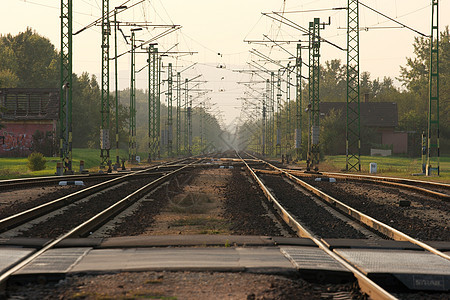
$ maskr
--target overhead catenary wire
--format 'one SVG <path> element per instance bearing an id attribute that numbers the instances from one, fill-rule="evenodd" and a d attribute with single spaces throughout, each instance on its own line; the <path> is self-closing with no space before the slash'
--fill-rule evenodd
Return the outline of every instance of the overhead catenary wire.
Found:
<path id="1" fill-rule="evenodd" d="M 403 27 L 412 31 L 422 36 L 426 37 L 430 37 L 430 36 L 420 32 L 417 30 L 396 20 L 395 19 L 390 17 L 371 7 L 361 2 L 359 2 L 359 4 L 376 13 L 398 24 Z"/>

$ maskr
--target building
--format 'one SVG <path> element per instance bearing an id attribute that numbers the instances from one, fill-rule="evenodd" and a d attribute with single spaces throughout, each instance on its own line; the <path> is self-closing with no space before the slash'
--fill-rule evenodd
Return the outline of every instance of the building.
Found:
<path id="1" fill-rule="evenodd" d="M 408 152 L 408 133 L 396 131 L 396 127 L 398 126 L 398 111 L 396 103 L 388 102 L 362 102 L 360 105 L 360 117 L 361 125 L 373 129 L 376 133 L 374 139 L 370 141 L 361 141 L 366 144 L 371 144 L 368 146 L 375 149 L 378 145 L 387 148 L 391 148 L 393 154 L 403 154 Z M 320 111 L 321 115 L 327 115 L 333 109 L 336 111 L 341 111 L 344 118 L 346 115 L 346 102 L 320 102 Z"/>
<path id="2" fill-rule="evenodd" d="M 0 123 L 3 127 L 0 130 L 0 157 L 20 157 L 27 156 L 34 150 L 36 150 L 36 145 L 33 145 L 33 136 L 37 131 L 41 132 L 41 141 L 44 140 L 48 143 L 54 145 L 59 111 L 59 91 L 56 89 L 33 89 L 7 88 L 5 89 L 0 89 Z"/>

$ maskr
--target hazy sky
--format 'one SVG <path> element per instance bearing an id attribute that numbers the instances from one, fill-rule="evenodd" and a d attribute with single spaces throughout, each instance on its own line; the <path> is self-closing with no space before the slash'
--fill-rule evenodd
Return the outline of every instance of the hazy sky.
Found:
<path id="1" fill-rule="evenodd" d="M 347 0 L 286 1 L 276 0 L 229 0 L 225 1 L 209 0 L 159 0 L 153 1 L 145 0 L 144 2 L 118 15 L 120 21 L 147 21 L 156 24 L 172 24 L 181 25 L 182 29 L 158 41 L 160 51 L 166 50 L 177 44 L 173 50 L 199 52 L 194 55 L 164 58 L 164 64 L 171 62 L 181 70 L 195 62 L 195 67 L 183 72 L 183 76 L 190 78 L 203 73 L 202 79 L 209 82 L 202 87 L 213 91 L 208 95 L 213 103 L 218 103 L 224 113 L 227 124 L 239 117 L 240 103 L 236 98 L 243 96 L 243 89 L 235 81 L 247 81 L 246 76 L 233 70 L 247 68 L 246 63 L 255 58 L 248 53 L 253 47 L 277 60 L 286 60 L 290 55 L 268 43 L 264 45 L 243 43 L 244 40 L 260 40 L 267 34 L 271 39 L 284 40 L 307 40 L 300 32 L 272 20 L 260 13 L 276 11 L 297 12 L 284 14 L 287 18 L 304 27 L 315 17 L 320 17 L 325 22 L 331 16 L 331 25 L 321 32 L 321 36 L 342 47 L 346 48 L 346 11 L 329 9 L 347 6 Z M 395 77 L 399 76 L 399 66 L 404 66 L 407 58 L 413 56 L 413 40 L 418 34 L 406 29 L 401 29 L 394 23 L 361 6 L 360 11 L 360 26 L 368 29 L 360 32 L 360 54 L 361 70 L 370 72 L 373 79 L 386 76 Z M 30 27 L 51 40 L 60 49 L 60 35 L 59 0 L 2 0 L 4 5 L 0 12 L 0 34 L 16 34 Z M 425 34 L 430 34 L 431 0 L 364 0 L 363 3 Z M 79 74 L 84 71 L 99 76 L 101 63 L 101 36 L 99 27 L 94 27 L 74 37 L 74 72 Z M 100 17 L 101 13 L 101 0 L 74 0 L 74 32 Z M 119 88 L 123 89 L 129 86 L 130 59 L 129 55 L 119 58 Z M 321 63 L 333 59 L 340 59 L 345 63 L 346 53 L 324 43 L 321 49 Z M 440 32 L 449 24 L 450 10 L 450 0 L 440 0 Z M 148 40 L 153 36 L 161 32 L 161 28 L 138 31 L 137 39 Z M 137 75 L 138 88 L 147 88 L 147 75 L 145 70 Z M 136 70 L 145 66 L 146 54 L 138 54 Z M 129 50 L 129 46 L 120 35 L 119 44 L 119 53 Z M 110 9 L 120 5 L 127 0 L 110 0 Z M 295 53 L 295 43 L 283 45 L 288 51 Z M 141 0 L 131 0 L 127 3 L 128 7 Z M 123 27 L 125 34 L 129 34 L 129 27 Z M 216 68 L 219 64 L 226 65 L 225 69 Z M 276 68 L 268 63 L 267 68 Z M 111 80 L 111 90 L 113 90 L 113 80 Z M 306 49 L 303 55 L 307 57 Z"/>

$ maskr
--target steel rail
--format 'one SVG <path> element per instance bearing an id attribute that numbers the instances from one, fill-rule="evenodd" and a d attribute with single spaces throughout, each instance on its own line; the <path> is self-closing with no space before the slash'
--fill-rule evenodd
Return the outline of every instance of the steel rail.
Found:
<path id="1" fill-rule="evenodd" d="M 107 188 L 116 185 L 133 177 L 139 176 L 151 170 L 156 170 L 162 165 L 152 166 L 152 167 L 131 173 L 118 177 L 109 180 L 84 189 L 40 205 L 19 213 L 0 220 L 0 232 L 2 232 L 22 224 L 32 219 L 43 215 L 49 212 L 62 207 L 68 204 Z M 177 161 L 175 162 L 178 163 L 183 160 Z"/>
<path id="2" fill-rule="evenodd" d="M 290 179 L 329 203 L 334 207 L 338 208 L 342 212 L 352 217 L 360 222 L 393 239 L 399 241 L 408 241 L 430 252 L 450 261 L 450 256 L 434 248 L 429 245 L 414 238 L 408 235 L 361 212 L 349 206 L 317 189 L 291 174 L 263 160 L 260 160 L 275 170 L 277 170 Z"/>
<path id="3" fill-rule="evenodd" d="M 15 265 L 4 272 L 0 275 L 0 286 L 4 286 L 8 278 L 13 274 L 32 262 L 34 260 L 44 253 L 52 248 L 65 239 L 72 237 L 85 235 L 88 232 L 97 228 L 110 218 L 116 215 L 125 209 L 129 203 L 131 204 L 156 185 L 160 184 L 161 182 L 193 164 L 197 162 L 193 162 L 181 167 L 147 184 L 103 211 L 64 234 L 63 234 L 49 242 L 42 248 L 26 257 Z"/>
<path id="4" fill-rule="evenodd" d="M 316 176 L 325 175 L 323 176 L 332 177 L 346 179 L 354 179 L 366 182 L 382 182 L 383 184 L 395 186 L 420 192 L 424 194 L 427 194 L 441 198 L 445 201 L 450 201 L 450 195 L 415 185 L 418 184 L 432 188 L 450 189 L 450 184 L 409 179 L 391 177 L 387 177 L 368 175 L 352 174 L 338 173 L 326 172 L 322 172 Z M 305 176 L 312 177 L 316 174 L 306 173 L 302 173 L 301 171 L 288 169 L 279 169 L 291 173 L 296 173 L 297 176 Z"/>
<path id="5" fill-rule="evenodd" d="M 96 174 L 86 174 L 59 176 L 31 177 L 33 178 L 20 178 L 16 179 L 0 180 L 0 190 L 24 187 L 28 188 L 34 186 L 45 184 L 50 184 L 66 180 L 66 181 L 83 180 L 93 180 L 105 178 L 109 178 L 119 176 L 119 177 L 134 171 L 129 171 L 127 172 L 116 173 Z M 180 160 L 162 163 L 155 165 L 151 166 L 150 168 L 156 167 L 159 168 L 166 166 L 173 166 L 169 164 L 177 163 L 181 162 L 187 159 L 180 159 Z"/>
<path id="6" fill-rule="evenodd" d="M 341 264 L 351 272 L 352 272 L 357 280 L 362 291 L 374 299 L 397 299 L 361 272 L 331 250 L 321 241 L 306 229 L 285 209 L 282 206 L 275 198 L 265 185 L 262 182 L 250 166 L 246 163 L 245 159 L 241 159 L 244 164 L 269 201 L 273 203 L 275 207 L 280 213 L 281 218 L 290 226 L 296 230 L 299 236 L 309 238 L 321 249 L 330 256 Z"/>

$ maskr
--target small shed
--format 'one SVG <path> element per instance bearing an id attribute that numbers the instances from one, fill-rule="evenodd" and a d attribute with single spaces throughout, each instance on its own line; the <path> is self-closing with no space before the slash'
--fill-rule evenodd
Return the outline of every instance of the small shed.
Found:
<path id="1" fill-rule="evenodd" d="M 59 90 L 55 89 L 47 89 L 35 88 L 31 89 L 21 88 L 6 88 L 0 90 L 0 123 L 3 127 L 0 130 L 0 157 L 14 156 L 15 157 L 27 156 L 34 150 L 33 137 L 37 131 L 41 132 L 43 138 L 49 140 L 53 145 L 55 140 L 59 111 Z"/>

